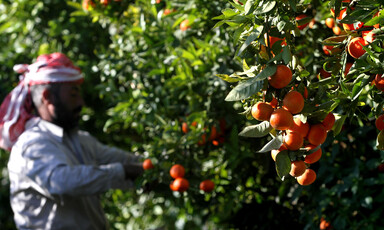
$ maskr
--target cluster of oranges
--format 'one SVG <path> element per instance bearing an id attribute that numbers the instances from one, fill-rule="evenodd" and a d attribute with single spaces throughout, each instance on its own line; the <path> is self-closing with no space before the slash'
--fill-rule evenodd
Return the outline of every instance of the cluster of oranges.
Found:
<path id="1" fill-rule="evenodd" d="M 217 146 L 223 143 L 224 143 L 225 138 L 224 137 L 225 133 L 224 132 L 226 127 L 226 123 L 224 119 L 220 119 L 219 122 L 219 128 L 220 130 L 214 125 L 211 126 L 209 132 L 210 133 L 206 132 L 203 133 L 200 139 L 197 143 L 200 147 L 201 146 L 205 145 L 207 142 L 211 142 L 214 146 Z M 187 122 L 182 122 L 181 129 L 184 134 L 188 133 L 192 127 L 196 127 L 198 122 L 194 121 L 189 126 Z M 209 134 L 208 138 L 207 139 L 207 134 Z M 204 128 L 205 131 L 208 129 Z"/>
<path id="2" fill-rule="evenodd" d="M 328 131 L 333 127 L 335 120 L 333 113 L 329 113 L 322 122 L 315 124 L 310 124 L 301 120 L 299 115 L 304 108 L 305 100 L 308 96 L 308 92 L 305 87 L 303 94 L 293 88 L 284 95 L 280 103 L 275 97 L 269 102 L 259 101 L 252 106 L 251 111 L 252 116 L 257 120 L 262 121 L 269 121 L 270 126 L 274 129 L 280 131 L 283 137 L 283 143 L 279 149 L 270 151 L 274 161 L 276 161 L 276 155 L 283 151 L 297 151 L 303 147 L 311 153 L 306 155 L 304 160 L 296 160 L 291 161 L 291 166 L 290 175 L 296 178 L 299 184 L 306 185 L 313 183 L 316 178 L 316 173 L 311 169 L 307 168 L 307 166 L 316 162 L 321 158 L 322 150 L 318 146 L 322 144 L 326 139 Z M 277 65 L 276 73 L 268 78 L 269 85 L 276 89 L 282 89 L 288 86 L 292 79 L 292 72 L 286 65 Z"/>
<path id="3" fill-rule="evenodd" d="M 363 22 L 358 21 L 350 24 L 346 23 L 339 22 L 346 17 L 348 12 L 351 12 L 355 9 L 352 7 L 345 7 L 340 10 L 339 15 L 335 16 L 335 10 L 331 8 L 331 13 L 332 17 L 325 19 L 326 26 L 332 29 L 335 35 L 343 35 L 347 34 L 351 35 L 347 45 L 347 50 L 349 55 L 355 59 L 357 59 L 363 55 L 366 51 L 362 48 L 375 40 L 375 35 L 373 31 L 374 28 L 379 28 L 379 24 L 372 26 L 365 26 Z M 323 46 L 323 51 L 328 55 L 339 52 L 342 50 L 331 46 Z M 342 2 L 348 3 L 352 2 L 349 0 L 345 0 Z M 379 10 L 373 17 L 379 16 Z"/>
<path id="4" fill-rule="evenodd" d="M 172 191 L 176 191 L 181 193 L 187 191 L 189 188 L 189 181 L 184 177 L 185 175 L 185 169 L 182 165 L 178 164 L 174 164 L 171 168 L 169 172 L 170 176 L 174 179 L 170 184 L 170 188 Z M 201 181 L 201 182 L 199 186 L 200 190 L 207 193 L 213 191 L 215 187 L 215 185 L 213 181 L 208 179 Z M 149 170 L 155 167 L 150 159 L 145 159 L 142 165 L 144 170 Z"/>

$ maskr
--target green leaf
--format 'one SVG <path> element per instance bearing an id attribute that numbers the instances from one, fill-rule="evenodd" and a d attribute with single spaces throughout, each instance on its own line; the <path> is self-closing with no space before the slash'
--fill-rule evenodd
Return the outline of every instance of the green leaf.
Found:
<path id="1" fill-rule="evenodd" d="M 286 65 L 288 65 L 291 60 L 292 55 L 288 47 L 289 46 L 285 46 L 283 47 L 282 58 L 283 60 Z"/>
<path id="2" fill-rule="evenodd" d="M 269 121 L 264 121 L 260 123 L 259 124 L 245 127 L 239 134 L 239 136 L 250 137 L 262 137 L 267 135 L 272 129 L 271 125 L 270 125 Z"/>
<path id="3" fill-rule="evenodd" d="M 262 32 L 263 28 L 263 26 L 260 26 L 258 27 L 249 35 L 244 43 L 239 50 L 238 54 L 236 55 L 240 56 L 241 53 L 255 40 L 259 37 L 261 32 Z"/>
<path id="4" fill-rule="evenodd" d="M 252 13 L 255 15 L 265 14 L 271 11 L 276 5 L 276 1 L 270 1 L 272 2 L 267 2 L 263 4 L 261 4 L 263 5 L 259 7 Z"/>
<path id="5" fill-rule="evenodd" d="M 270 151 L 275 149 L 279 149 L 281 146 L 283 142 L 282 137 L 282 135 L 279 135 L 275 137 L 264 146 L 258 151 L 256 152 L 261 153 L 262 153 Z"/>
<path id="6" fill-rule="evenodd" d="M 280 152 L 276 155 L 276 161 L 275 165 L 276 169 L 278 175 L 281 180 L 284 180 L 284 177 L 288 175 L 291 169 L 291 162 L 288 153 L 289 152 L 285 150 Z"/>
<path id="7" fill-rule="evenodd" d="M 254 5 L 256 1 L 254 0 L 248 0 L 245 5 L 244 7 L 244 11 L 245 15 L 247 15 L 253 11 Z"/>
<path id="8" fill-rule="evenodd" d="M 239 83 L 236 87 L 231 90 L 225 99 L 227 101 L 235 101 L 245 99 L 260 91 L 262 91 L 261 90 L 263 86 L 263 80 L 272 75 L 276 72 L 276 65 L 269 65 L 261 72 L 255 77 L 251 79 Z"/>
<path id="9" fill-rule="evenodd" d="M 296 12 L 297 12 L 296 1 L 294 0 L 289 0 L 290 6 L 291 6 L 293 11 Z"/>
<path id="10" fill-rule="evenodd" d="M 381 130 L 377 137 L 377 142 L 376 147 L 380 150 L 384 150 L 384 130 Z"/>
<path id="11" fill-rule="evenodd" d="M 347 117 L 347 115 L 341 115 L 335 114 L 335 116 L 336 120 L 334 125 L 332 129 L 333 129 L 334 135 L 334 136 L 338 135 L 341 131 Z"/>
<path id="12" fill-rule="evenodd" d="M 232 83 L 233 83 L 237 82 L 241 80 L 240 78 L 235 78 L 231 77 L 232 75 L 230 76 L 226 74 L 216 74 L 216 76 L 227 82 Z"/>

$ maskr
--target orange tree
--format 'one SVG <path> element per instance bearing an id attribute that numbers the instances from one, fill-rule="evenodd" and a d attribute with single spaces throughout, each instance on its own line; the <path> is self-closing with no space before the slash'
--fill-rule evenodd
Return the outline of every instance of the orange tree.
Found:
<path id="1" fill-rule="evenodd" d="M 215 26 L 224 26 L 233 32 L 237 49 L 235 54 L 243 66 L 242 70 L 229 74 L 218 74 L 220 78 L 234 84 L 232 89 L 226 97 L 226 101 L 241 101 L 244 108 L 244 115 L 251 119 L 253 105 L 262 102 L 271 103 L 275 99 L 275 110 L 269 119 L 246 126 L 239 135 L 252 138 L 261 138 L 268 135 L 270 140 L 258 153 L 263 153 L 272 151 L 278 176 L 283 180 L 290 179 L 291 163 L 309 156 L 320 148 L 326 153 L 326 158 L 321 160 L 319 165 L 307 163 L 307 168 L 314 169 L 310 178 L 295 177 L 300 184 L 312 184 L 311 187 L 297 188 L 295 198 L 303 201 L 302 217 L 306 219 L 308 227 L 326 217 L 336 229 L 351 228 L 371 228 L 382 225 L 380 218 L 382 197 L 378 191 L 383 182 L 377 168 L 381 165 L 382 157 L 379 150 L 383 150 L 383 132 L 375 128 L 375 120 L 383 111 L 382 89 L 379 84 L 383 70 L 383 44 L 381 27 L 383 20 L 381 13 L 383 5 L 382 1 L 343 1 L 339 0 L 325 1 L 247 1 L 242 3 L 235 1 L 232 8 L 223 10 L 222 15 L 214 18 L 219 21 Z M 289 148 L 293 131 L 289 127 L 293 116 L 310 126 L 308 134 L 302 140 L 296 141 L 302 148 Z M 289 111 L 284 104 L 285 97 L 293 91 L 298 91 L 305 97 L 304 109 L 295 112 Z M 344 30 L 339 33 L 326 27 L 335 27 L 324 21 L 330 22 L 330 18 Z M 280 66 L 287 66 L 290 71 L 279 71 Z M 306 144 L 318 146 L 308 151 Z M 277 84 L 282 82 L 289 76 L 289 83 Z M 296 99 L 293 105 L 297 107 L 300 99 Z M 277 74 L 279 81 L 273 81 Z M 362 145 L 361 140 L 370 144 Z M 311 200 L 311 206 L 305 203 Z"/>
<path id="2" fill-rule="evenodd" d="M 278 229 L 285 225 L 295 228 L 316 229 L 326 221 L 336 229 L 372 229 L 383 224 L 380 217 L 383 213 L 381 188 L 383 183 L 382 150 L 382 134 L 375 126 L 375 119 L 382 113 L 382 31 L 381 1 L 374 1 L 238 0 L 231 1 L 185 0 L 60 1 L 1 1 L 2 10 L 0 43 L 2 67 L 1 97 L 10 89 L 16 77 L 12 72 L 13 64 L 30 61 L 39 54 L 54 51 L 66 52 L 86 72 L 89 87 L 85 87 L 85 98 L 88 105 L 83 112 L 82 127 L 97 135 L 102 141 L 139 154 L 152 160 L 154 166 L 137 183 L 137 192 L 109 191 L 103 201 L 112 229 L 164 227 L 170 229 L 234 228 L 239 229 Z M 2 206 L 0 214 L 0 229 L 12 229 L 10 208 Z M 303 164 L 296 161 L 303 161 L 314 173 L 290 176 L 291 169 Z M 6 170 L 1 170 L 2 181 L 1 200 L 8 201 Z M 170 170 L 174 164 L 182 165 L 185 170 L 184 176 L 171 177 Z M 199 190 L 200 183 L 210 179 L 215 186 L 209 193 Z M 255 120 L 258 101 L 270 112 L 261 111 L 263 121 Z M 328 28 L 325 22 L 327 18 L 333 18 L 340 31 Z M 1 152 L 1 167 L 5 168 L 7 153 Z M 349 45 L 354 37 L 362 37 L 364 42 Z M 304 99 L 304 105 L 295 102 Z M 274 151 L 274 159 L 269 155 Z"/>

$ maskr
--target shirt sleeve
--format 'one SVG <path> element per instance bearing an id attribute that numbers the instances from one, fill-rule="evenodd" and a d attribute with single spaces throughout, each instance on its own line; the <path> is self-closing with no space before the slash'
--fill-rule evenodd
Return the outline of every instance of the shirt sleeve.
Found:
<path id="1" fill-rule="evenodd" d="M 131 153 L 124 150 L 106 145 L 100 142 L 95 138 L 93 136 L 86 132 L 82 131 L 80 135 L 82 145 L 85 145 L 87 149 L 90 149 L 92 154 L 95 161 L 100 165 L 119 162 L 121 163 L 124 162 L 139 162 L 141 158 L 140 156 L 137 156 Z"/>
<path id="2" fill-rule="evenodd" d="M 125 189 L 133 186 L 133 182 L 124 179 L 124 172 L 122 164 L 117 162 L 113 163 L 97 165 L 72 165 L 68 163 L 67 156 L 53 142 L 47 141 L 42 142 L 35 142 L 27 147 L 23 152 L 23 157 L 25 160 L 25 175 L 50 195 L 71 195 L 75 196 L 88 195 L 92 195 L 104 192 L 108 190 L 117 188 L 121 189 Z"/>

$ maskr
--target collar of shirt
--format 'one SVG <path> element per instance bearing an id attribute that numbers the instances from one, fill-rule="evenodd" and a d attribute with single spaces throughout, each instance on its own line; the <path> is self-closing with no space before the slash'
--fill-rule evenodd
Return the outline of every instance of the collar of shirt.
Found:
<path id="1" fill-rule="evenodd" d="M 62 143 L 65 136 L 65 132 L 63 128 L 59 126 L 45 120 L 41 119 L 40 119 L 38 123 L 38 125 L 41 129 L 48 133 L 59 142 Z M 73 130 L 67 135 L 71 136 L 77 133 L 78 130 L 76 129 L 74 130 Z"/>

